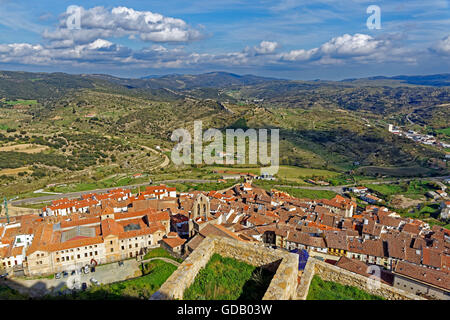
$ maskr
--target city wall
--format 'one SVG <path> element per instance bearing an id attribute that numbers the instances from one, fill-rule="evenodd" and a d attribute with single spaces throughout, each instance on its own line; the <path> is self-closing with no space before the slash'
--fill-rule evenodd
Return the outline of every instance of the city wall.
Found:
<path id="1" fill-rule="evenodd" d="M 379 282 L 370 284 L 370 279 L 366 277 L 332 265 L 314 258 L 310 258 L 307 263 L 297 290 L 297 299 L 306 300 L 313 275 L 317 275 L 325 281 L 331 281 L 345 285 L 354 286 L 371 294 L 379 296 L 389 300 L 426 300 L 421 297 Z"/>
<path id="2" fill-rule="evenodd" d="M 213 254 L 216 253 L 224 257 L 229 257 L 259 267 L 264 267 L 276 273 L 275 274 L 262 300 L 286 300 L 295 298 L 297 286 L 298 260 L 298 256 L 284 251 L 267 248 L 259 244 L 249 243 L 232 239 L 214 236 L 211 236 L 204 239 L 201 243 L 168 279 L 161 287 L 150 299 L 157 300 L 183 299 L 183 293 L 194 281 L 197 274 L 208 262 Z"/>

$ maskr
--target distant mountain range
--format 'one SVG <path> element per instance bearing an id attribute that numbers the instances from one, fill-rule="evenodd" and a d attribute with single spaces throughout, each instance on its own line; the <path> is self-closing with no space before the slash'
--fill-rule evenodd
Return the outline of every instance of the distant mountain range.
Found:
<path id="1" fill-rule="evenodd" d="M 450 86 L 450 74 L 446 74 L 424 75 L 414 75 L 410 76 L 402 75 L 389 77 L 381 76 L 372 77 L 356 79 L 345 79 L 340 82 L 345 82 L 364 81 L 362 80 L 371 81 L 394 80 L 398 80 L 402 83 L 417 85 L 432 86 L 439 87 L 446 86 Z"/>
<path id="2" fill-rule="evenodd" d="M 450 86 L 450 74 L 446 74 L 386 77 L 382 76 L 336 81 L 317 80 L 307 81 L 281 79 L 251 75 L 240 75 L 224 72 L 212 72 L 194 75 L 184 74 L 174 74 L 159 76 L 149 76 L 142 78 L 122 78 L 104 74 L 87 74 L 75 75 L 63 73 L 39 73 L 4 71 L 0 71 L 0 97 L 37 99 L 63 95 L 69 90 L 76 90 L 86 88 L 103 88 L 121 91 L 133 90 L 146 95 L 179 98 L 179 92 L 197 91 L 197 96 L 205 98 L 213 98 L 218 95 L 218 90 L 225 88 L 251 88 L 255 90 L 270 92 L 274 94 L 299 90 L 312 89 L 325 86 L 334 88 L 347 87 L 390 87 L 413 86 L 444 87 Z"/>

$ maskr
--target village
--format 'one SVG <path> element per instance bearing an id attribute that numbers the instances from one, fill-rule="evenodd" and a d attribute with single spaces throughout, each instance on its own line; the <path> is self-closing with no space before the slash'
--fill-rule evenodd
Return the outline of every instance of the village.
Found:
<path id="1" fill-rule="evenodd" d="M 181 193 L 165 185 L 149 186 L 133 195 L 130 190 L 118 188 L 102 194 L 87 193 L 76 199 L 65 198 L 53 201 L 51 205 L 44 207 L 39 215 L 27 215 L 11 217 L 10 221 L 0 220 L 0 265 L 4 271 L 2 277 L 6 278 L 54 275 L 58 277 L 74 269 L 81 270 L 94 266 L 140 258 L 150 249 L 161 247 L 180 259 L 185 259 L 211 234 L 247 243 L 263 244 L 268 247 L 294 252 L 303 257 L 315 258 L 360 275 L 371 277 L 368 266 L 377 266 L 382 270 L 378 279 L 383 283 L 429 299 L 450 299 L 450 230 L 437 226 L 431 226 L 418 219 L 404 218 L 385 207 L 376 205 L 376 201 L 362 209 L 351 199 L 337 194 L 333 199 L 298 199 L 275 189 L 267 191 L 252 184 L 251 178 L 223 191 L 194 191 Z M 371 198 L 362 190 L 355 189 L 369 202 Z M 299 264 L 300 277 L 305 264 Z M 450 202 L 446 201 L 442 204 L 449 208 Z"/>

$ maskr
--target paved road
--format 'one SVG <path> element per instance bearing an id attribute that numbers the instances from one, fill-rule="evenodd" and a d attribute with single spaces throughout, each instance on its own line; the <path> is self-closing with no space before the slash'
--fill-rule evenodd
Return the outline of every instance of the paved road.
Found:
<path id="1" fill-rule="evenodd" d="M 71 199 L 81 197 L 81 195 L 89 193 L 103 193 L 116 188 L 124 188 L 131 189 L 145 186 L 149 186 L 149 183 L 143 183 L 139 184 L 136 184 L 124 186 L 113 187 L 91 190 L 87 191 L 73 192 L 64 194 L 54 195 L 50 195 L 38 197 L 29 198 L 17 200 L 10 202 L 13 206 L 18 206 L 39 203 L 47 202 L 52 200 L 59 199 L 63 197 Z M 215 180 L 189 179 L 177 179 L 173 180 L 166 180 L 154 182 L 153 185 L 156 185 L 161 183 L 165 184 L 172 183 L 209 183 L 218 182 Z"/>
<path id="2" fill-rule="evenodd" d="M 106 188 L 87 191 L 69 193 L 58 195 L 52 195 L 16 200 L 11 202 L 11 205 L 18 206 L 46 202 L 64 197 L 69 198 L 79 198 L 83 194 L 95 192 L 96 193 L 102 193 L 115 188 L 119 188 L 119 187 L 109 187 L 111 188 Z M 438 177 L 427 177 L 421 178 L 417 177 L 409 178 L 403 178 L 395 180 L 383 181 L 362 181 L 358 183 L 358 185 L 365 184 L 384 184 L 417 180 L 422 180 L 441 181 L 450 178 L 450 176 L 442 176 Z M 342 194 L 345 187 L 355 186 L 355 184 L 347 184 L 349 185 L 333 186 L 301 186 L 279 185 L 275 185 L 275 187 L 284 187 L 304 189 L 315 190 L 327 190 Z M 214 180 L 189 179 L 176 179 L 172 180 L 166 180 L 154 182 L 153 186 L 161 183 L 165 184 L 172 183 L 214 183 L 218 181 Z M 148 183 L 143 183 L 134 185 L 120 186 L 121 188 L 127 188 L 131 189 L 139 187 L 148 186 Z"/>
<path id="3" fill-rule="evenodd" d="M 2 281 L 5 285 L 33 298 L 38 298 L 48 294 L 56 294 L 68 289 L 73 289 L 76 282 L 80 287 L 82 283 L 86 283 L 88 287 L 93 285 L 90 281 L 91 278 L 95 278 L 101 284 L 107 284 L 125 280 L 141 276 L 142 274 L 139 268 L 140 263 L 133 259 L 123 260 L 123 266 L 118 266 L 118 262 L 97 266 L 94 273 L 82 274 L 78 273 L 74 275 L 69 275 L 68 277 L 59 279 L 45 279 L 47 278 L 29 280 L 21 278 L 10 278 Z"/>
<path id="4" fill-rule="evenodd" d="M 417 177 L 411 178 L 403 178 L 395 180 L 383 181 L 371 181 L 369 180 L 365 181 L 361 181 L 357 184 L 351 184 L 336 186 L 299 186 L 279 185 L 275 185 L 275 187 L 282 187 L 302 189 L 311 190 L 321 190 L 332 191 L 336 193 L 342 194 L 344 189 L 350 187 L 358 185 L 373 184 L 386 184 L 416 180 L 428 180 L 437 182 L 441 187 L 445 185 L 440 181 L 450 178 L 450 176 L 441 176 L 439 177 L 427 177 L 421 178 Z"/>

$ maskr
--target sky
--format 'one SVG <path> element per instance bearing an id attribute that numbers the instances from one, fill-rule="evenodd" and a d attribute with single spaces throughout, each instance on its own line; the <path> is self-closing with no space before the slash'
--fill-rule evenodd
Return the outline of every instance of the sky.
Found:
<path id="1" fill-rule="evenodd" d="M 0 0 L 0 70 L 14 70 L 38 72 L 102 73 L 131 78 L 178 73 L 191 74 L 219 71 L 301 80 L 324 79 L 335 80 L 359 77 L 450 73 L 450 0 L 381 0 L 377 1 L 355 0 L 193 0 L 186 1 L 164 0 L 92 0 L 88 1 L 44 0 Z M 376 6 L 377 11 L 367 9 L 371 6 Z"/>

